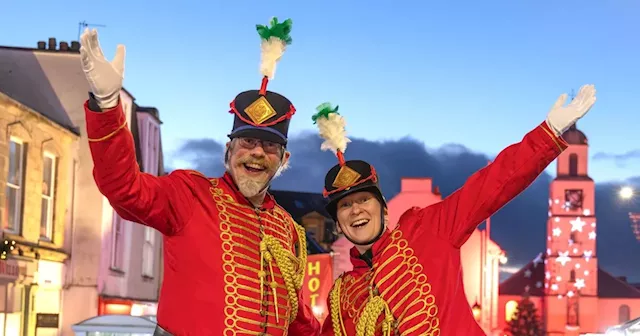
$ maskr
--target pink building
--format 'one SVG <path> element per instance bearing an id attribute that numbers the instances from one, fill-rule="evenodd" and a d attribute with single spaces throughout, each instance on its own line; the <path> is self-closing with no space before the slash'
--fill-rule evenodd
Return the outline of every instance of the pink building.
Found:
<path id="1" fill-rule="evenodd" d="M 464 288 L 470 306 L 475 306 L 479 323 L 487 332 L 498 327 L 499 322 L 497 318 L 498 306 L 499 267 L 501 261 L 505 262 L 505 256 L 500 247 L 488 237 L 486 230 L 475 230 L 467 242 L 461 249 Z M 425 207 L 441 201 L 442 197 L 437 187 L 433 187 L 431 178 L 402 178 L 401 183 L 401 191 L 395 197 L 388 201 L 390 228 L 393 229 L 402 214 L 412 207 Z M 348 251 L 353 246 L 345 237 L 341 237 L 332 245 L 332 250 L 337 253 L 334 257 L 334 279 L 343 272 L 352 269 Z"/>
<path id="2" fill-rule="evenodd" d="M 69 258 L 56 264 L 47 260 L 52 258 L 50 253 L 40 255 L 38 263 L 26 268 L 32 278 L 47 285 L 31 286 L 28 295 L 36 297 L 36 306 L 26 306 L 23 320 L 35 326 L 37 318 L 26 314 L 47 313 L 48 329 L 38 329 L 38 335 L 72 335 L 70 326 L 102 313 L 154 314 L 161 278 L 161 235 L 138 224 L 122 221 L 96 187 L 92 174 L 93 165 L 86 136 L 83 105 L 88 96 L 89 88 L 81 68 L 78 42 L 57 42 L 53 37 L 46 42 L 38 42 L 36 48 L 0 47 L 0 78 L 16 101 L 80 135 L 69 151 L 69 176 L 64 179 L 57 178 L 54 185 L 70 189 L 69 197 L 59 198 L 61 208 L 68 209 L 59 218 L 64 219 L 60 252 Z M 127 119 L 135 138 L 140 167 L 147 173 L 162 174 L 162 162 L 159 119 L 156 109 L 138 107 L 132 95 L 123 89 L 121 96 Z M 0 300 L 0 305 L 6 306 L 6 298 Z"/>
<path id="3" fill-rule="evenodd" d="M 548 335 L 579 335 L 605 332 L 607 328 L 640 316 L 640 290 L 627 283 L 625 277 L 615 277 L 598 266 L 596 223 L 595 183 L 588 175 L 588 142 L 586 136 L 574 126 L 562 136 L 571 145 L 557 160 L 557 176 L 550 186 L 549 209 L 549 218 L 547 224 L 547 249 L 523 268 L 500 285 L 499 314 L 501 328 L 505 328 L 512 317 L 521 297 L 526 294 L 535 305 Z"/>

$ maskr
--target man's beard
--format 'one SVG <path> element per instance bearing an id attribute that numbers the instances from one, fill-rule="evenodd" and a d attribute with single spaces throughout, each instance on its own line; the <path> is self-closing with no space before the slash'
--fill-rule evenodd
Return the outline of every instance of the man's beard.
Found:
<path id="1" fill-rule="evenodd" d="M 256 196 L 264 189 L 269 180 L 265 181 L 257 181 L 254 179 L 244 176 L 240 176 L 236 178 L 236 182 L 239 190 L 241 194 L 248 198 Z"/>
<path id="2" fill-rule="evenodd" d="M 250 198 L 259 195 L 262 191 L 268 187 L 268 185 L 274 177 L 272 172 L 277 169 L 277 163 L 267 161 L 250 157 L 246 157 L 239 160 L 240 170 L 245 169 L 241 165 L 253 163 L 265 167 L 264 173 L 268 176 L 265 178 L 260 177 L 258 178 L 239 173 L 240 176 L 234 176 L 235 181 L 239 190 L 245 197 Z"/>

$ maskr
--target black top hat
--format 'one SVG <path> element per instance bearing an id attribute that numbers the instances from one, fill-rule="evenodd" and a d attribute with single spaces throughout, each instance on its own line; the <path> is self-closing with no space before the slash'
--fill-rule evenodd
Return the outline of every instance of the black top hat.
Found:
<path id="1" fill-rule="evenodd" d="M 323 196 L 328 199 L 328 203 L 326 207 L 327 212 L 333 216 L 336 220 L 337 202 L 344 197 L 352 193 L 362 191 L 369 191 L 375 194 L 384 207 L 386 207 L 386 202 L 379 187 L 377 174 L 373 166 L 366 162 L 361 160 L 355 160 L 345 161 L 344 156 L 344 152 L 350 140 L 346 137 L 345 122 L 344 118 L 338 114 L 338 105 L 333 109 L 329 103 L 324 103 L 317 108 L 318 113 L 312 117 L 313 121 L 317 124 L 321 135 L 325 140 L 321 148 L 325 150 L 329 149 L 335 153 L 338 159 L 339 163 L 330 169 L 325 178 L 325 186 L 323 192 Z"/>
<path id="2" fill-rule="evenodd" d="M 280 24 L 277 18 L 273 18 L 270 22 L 271 26 L 257 25 L 257 30 L 262 40 L 261 47 L 261 61 L 260 70 L 263 75 L 262 84 L 260 90 L 251 90 L 240 93 L 230 104 L 230 113 L 235 114 L 233 128 L 228 136 L 232 139 L 239 137 L 251 137 L 286 145 L 290 120 L 296 110 L 292 103 L 285 97 L 275 92 L 267 91 L 268 80 L 274 78 L 276 64 L 291 41 L 289 34 L 291 30 L 292 22 L 289 18 Z"/>

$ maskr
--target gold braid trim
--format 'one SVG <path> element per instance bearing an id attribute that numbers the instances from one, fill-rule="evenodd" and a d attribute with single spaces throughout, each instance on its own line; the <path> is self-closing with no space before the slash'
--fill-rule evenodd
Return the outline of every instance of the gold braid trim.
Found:
<path id="1" fill-rule="evenodd" d="M 291 308 L 291 312 L 289 317 L 290 323 L 294 321 L 297 315 L 299 302 L 298 301 L 297 289 L 301 288 L 302 282 L 298 282 L 298 275 L 295 271 L 293 256 L 291 252 L 284 249 L 277 239 L 269 235 L 265 235 L 260 244 L 262 260 L 266 261 L 270 269 L 272 266 L 271 262 L 275 259 L 275 263 L 279 267 L 287 289 Z M 271 270 L 272 281 L 270 285 L 274 292 L 277 285 L 273 276 L 273 271 Z M 266 276 L 266 272 L 262 271 L 262 266 L 259 275 L 262 281 Z M 274 302 L 276 311 L 276 320 L 278 315 L 277 310 L 277 302 Z M 274 300 L 277 300 L 277 296 L 274 293 Z"/>
<path id="2" fill-rule="evenodd" d="M 294 222 L 293 225 L 297 233 L 299 246 L 298 257 L 299 266 L 298 271 L 295 276 L 295 284 L 297 289 L 299 290 L 302 288 L 304 280 L 305 272 L 307 265 L 307 251 L 306 232 L 304 228 L 300 225 Z"/>
<path id="3" fill-rule="evenodd" d="M 389 307 L 382 297 L 371 295 L 369 300 L 365 306 L 356 326 L 356 336 L 374 336 L 376 329 L 377 321 L 380 315 L 384 312 L 385 316 L 382 326 L 382 331 L 384 336 L 390 336 L 394 319 Z"/>
<path id="4" fill-rule="evenodd" d="M 343 322 L 340 301 L 340 297 L 342 277 L 339 277 L 335 282 L 330 294 L 330 305 L 332 324 L 334 336 L 338 336 L 347 335 Z"/>
<path id="5" fill-rule="evenodd" d="M 127 123 L 125 122 L 113 131 L 105 136 L 98 138 L 88 138 L 88 141 L 91 142 L 99 142 L 110 139 L 111 137 L 115 136 L 118 132 L 126 127 L 127 127 Z"/>

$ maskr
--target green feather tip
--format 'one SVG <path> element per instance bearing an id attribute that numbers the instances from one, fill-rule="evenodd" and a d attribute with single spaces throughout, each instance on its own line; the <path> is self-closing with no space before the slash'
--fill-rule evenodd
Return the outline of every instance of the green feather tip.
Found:
<path id="1" fill-rule="evenodd" d="M 277 18 L 273 17 L 270 22 L 270 26 L 260 25 L 261 24 L 256 25 L 256 29 L 262 40 L 268 40 L 272 37 L 278 38 L 283 41 L 286 45 L 290 45 L 292 43 L 292 39 L 290 35 L 292 28 L 292 19 L 287 19 L 283 22 L 279 23 Z"/>
<path id="2" fill-rule="evenodd" d="M 326 102 L 318 106 L 316 109 L 318 112 L 314 115 L 312 117 L 314 124 L 316 124 L 318 119 L 322 117 L 326 118 L 328 119 L 330 114 L 340 114 L 338 113 L 339 105 L 334 108 L 332 107 L 331 103 Z"/>

